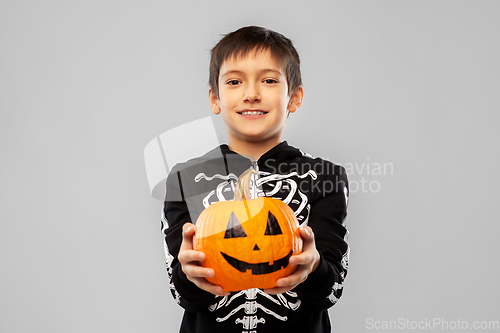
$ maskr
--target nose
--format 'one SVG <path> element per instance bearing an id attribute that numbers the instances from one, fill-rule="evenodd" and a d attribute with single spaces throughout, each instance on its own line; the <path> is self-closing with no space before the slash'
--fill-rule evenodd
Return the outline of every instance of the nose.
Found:
<path id="1" fill-rule="evenodd" d="M 245 92 L 244 101 L 245 101 L 253 103 L 252 102 L 260 101 L 261 98 L 257 88 L 253 85 L 249 85 Z"/>

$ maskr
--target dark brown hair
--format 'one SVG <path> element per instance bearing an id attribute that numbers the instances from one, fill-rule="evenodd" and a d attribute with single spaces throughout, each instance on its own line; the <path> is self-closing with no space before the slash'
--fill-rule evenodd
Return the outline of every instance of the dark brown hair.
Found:
<path id="1" fill-rule="evenodd" d="M 215 46 L 210 52 L 211 56 L 209 74 L 209 83 L 215 95 L 219 98 L 219 84 L 218 80 L 221 67 L 224 61 L 233 57 L 237 59 L 248 54 L 252 51 L 263 50 L 269 50 L 273 58 L 284 68 L 288 86 L 288 95 L 290 96 L 302 83 L 300 68 L 300 61 L 299 56 L 291 40 L 281 34 L 265 28 L 256 26 L 247 26 L 225 35 Z"/>

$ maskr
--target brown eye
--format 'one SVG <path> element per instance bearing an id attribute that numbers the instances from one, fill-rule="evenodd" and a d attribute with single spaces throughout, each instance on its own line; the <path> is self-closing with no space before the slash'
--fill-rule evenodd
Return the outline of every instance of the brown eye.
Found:
<path id="1" fill-rule="evenodd" d="M 282 232 L 278 222 L 275 216 L 269 211 L 267 219 L 267 224 L 266 228 L 265 235 L 277 235 L 282 234 Z"/>
<path id="2" fill-rule="evenodd" d="M 229 85 L 236 85 L 240 82 L 237 80 L 231 80 L 226 83 Z"/>
<path id="3" fill-rule="evenodd" d="M 227 225 L 225 234 L 224 238 L 230 238 L 247 237 L 247 236 L 241 224 L 235 215 L 233 211 L 230 216 L 229 221 Z"/>

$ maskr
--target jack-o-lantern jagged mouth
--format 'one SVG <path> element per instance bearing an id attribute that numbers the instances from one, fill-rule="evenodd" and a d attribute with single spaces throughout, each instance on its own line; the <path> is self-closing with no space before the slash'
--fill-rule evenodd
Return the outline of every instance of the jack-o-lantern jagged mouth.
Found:
<path id="1" fill-rule="evenodd" d="M 257 263 L 250 263 L 236 259 L 222 252 L 221 253 L 225 260 L 233 267 L 239 271 L 244 273 L 248 270 L 251 270 L 253 275 L 259 275 L 272 273 L 288 266 L 289 260 L 293 253 L 292 249 L 286 256 L 280 259 L 276 260 L 273 264 L 269 264 L 269 262 Z"/>

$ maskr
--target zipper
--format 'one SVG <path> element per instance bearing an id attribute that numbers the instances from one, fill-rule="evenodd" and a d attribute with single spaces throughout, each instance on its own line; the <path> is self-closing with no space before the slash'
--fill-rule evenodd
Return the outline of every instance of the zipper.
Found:
<path id="1" fill-rule="evenodd" d="M 258 164 L 256 160 L 252 161 L 252 163 L 251 168 L 256 171 L 258 172 L 259 170 Z"/>
<path id="2" fill-rule="evenodd" d="M 257 181 L 259 177 L 258 174 L 259 169 L 258 164 L 256 160 L 253 160 L 251 166 L 252 169 L 258 172 L 257 173 L 256 175 L 252 175 L 251 179 L 250 194 L 251 198 L 254 199 L 258 197 L 258 194 Z"/>

